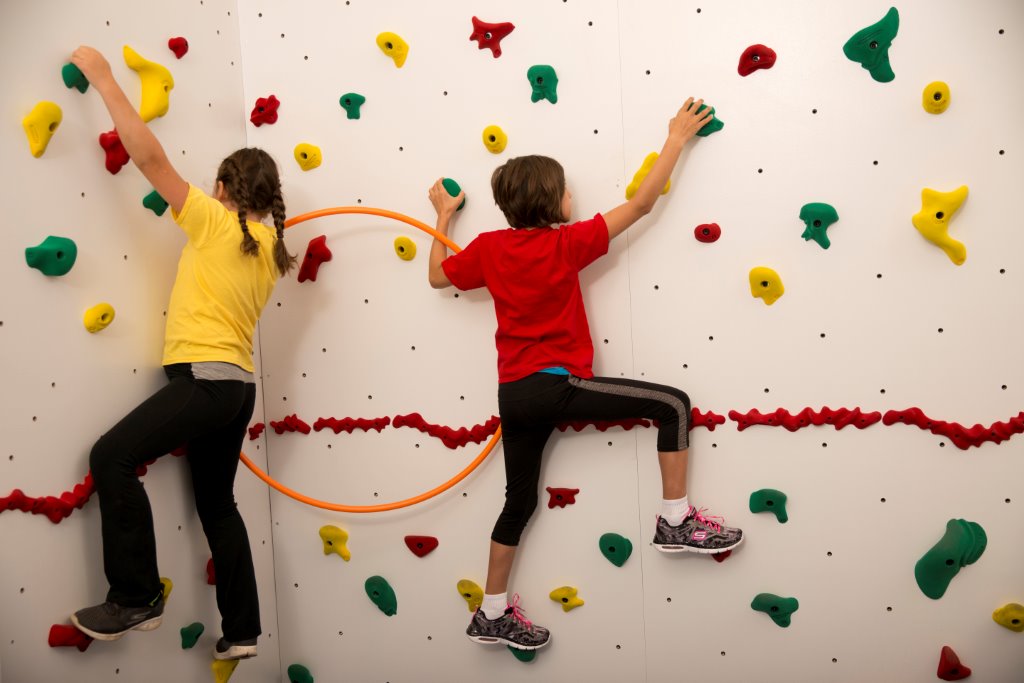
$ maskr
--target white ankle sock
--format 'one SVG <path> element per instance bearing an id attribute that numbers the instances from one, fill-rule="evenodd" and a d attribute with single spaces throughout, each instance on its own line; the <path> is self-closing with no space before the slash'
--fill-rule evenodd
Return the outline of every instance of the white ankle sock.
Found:
<path id="1" fill-rule="evenodd" d="M 672 526 L 677 526 L 682 522 L 689 510 L 688 496 L 682 498 L 673 500 L 663 499 L 661 517 L 665 519 L 668 524 Z"/>
<path id="2" fill-rule="evenodd" d="M 507 592 L 499 594 L 485 594 L 481 605 L 481 609 L 487 619 L 492 620 L 497 619 L 503 615 L 508 605 L 507 600 Z"/>

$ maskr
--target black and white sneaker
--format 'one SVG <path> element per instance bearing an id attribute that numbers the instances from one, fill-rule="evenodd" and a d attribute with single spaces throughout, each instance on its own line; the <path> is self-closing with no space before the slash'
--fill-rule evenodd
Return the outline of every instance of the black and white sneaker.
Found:
<path id="1" fill-rule="evenodd" d="M 257 638 L 249 639 L 235 642 L 231 642 L 222 637 L 217 642 L 213 655 L 215 660 L 233 660 L 246 659 L 257 656 Z"/>
<path id="2" fill-rule="evenodd" d="M 526 618 L 519 606 L 519 594 L 514 594 L 512 602 L 501 617 L 493 620 L 487 619 L 482 610 L 477 610 L 467 630 L 467 635 L 471 641 L 483 644 L 504 644 L 515 649 L 528 651 L 538 649 L 549 643 L 550 633 L 547 629 L 534 624 Z"/>
<path id="3" fill-rule="evenodd" d="M 725 526 L 722 517 L 704 515 L 704 509 L 698 510 L 691 506 L 687 514 L 679 526 L 672 526 L 663 518 L 659 516 L 653 543 L 657 550 L 668 553 L 691 552 L 706 554 L 717 554 L 731 550 L 739 545 L 743 539 L 742 530 Z"/>
<path id="4" fill-rule="evenodd" d="M 130 630 L 149 631 L 161 626 L 164 601 L 161 593 L 150 605 L 141 607 L 124 607 L 110 601 L 80 610 L 71 615 L 71 621 L 77 629 L 96 640 L 109 641 L 117 640 Z"/>

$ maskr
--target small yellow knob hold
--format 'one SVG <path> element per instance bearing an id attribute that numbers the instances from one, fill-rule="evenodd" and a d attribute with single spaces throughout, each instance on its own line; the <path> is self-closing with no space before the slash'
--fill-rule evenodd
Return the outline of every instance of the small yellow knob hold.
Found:
<path id="1" fill-rule="evenodd" d="M 950 219 L 965 201 L 968 194 L 968 186 L 963 186 L 950 192 L 941 192 L 926 188 L 922 190 L 922 210 L 912 217 L 912 223 L 924 238 L 941 248 L 955 265 L 962 265 L 966 259 L 966 248 L 964 244 L 952 238 L 948 233 Z"/>
<path id="2" fill-rule="evenodd" d="M 23 118 L 22 124 L 28 139 L 31 154 L 38 159 L 43 155 L 51 139 L 62 121 L 62 111 L 57 104 L 47 101 L 41 101 L 35 105 L 31 112 Z"/>
<path id="3" fill-rule="evenodd" d="M 950 101 L 950 92 L 947 84 L 940 81 L 935 81 L 927 85 L 924 90 L 922 96 L 922 103 L 923 107 L 928 113 L 935 114 L 941 114 L 948 108 Z"/>
<path id="4" fill-rule="evenodd" d="M 507 136 L 501 128 L 495 125 L 490 125 L 484 129 L 482 135 L 483 143 L 488 150 L 494 154 L 499 154 L 504 151 L 507 144 Z"/>
<path id="5" fill-rule="evenodd" d="M 781 279 L 777 272 L 770 268 L 766 267 L 754 267 L 749 274 L 749 279 L 752 297 L 764 299 L 765 304 L 771 305 L 784 294 L 784 287 Z"/>
<path id="6" fill-rule="evenodd" d="M 457 584 L 457 589 L 462 597 L 467 603 L 470 612 L 474 612 L 481 606 L 483 599 L 483 591 L 481 587 L 470 579 L 462 579 Z"/>
<path id="7" fill-rule="evenodd" d="M 577 596 L 578 591 L 575 587 L 567 586 L 563 586 L 552 591 L 549 595 L 550 599 L 561 604 L 563 611 L 567 612 L 575 608 L 584 604 L 584 601 Z"/>
<path id="8" fill-rule="evenodd" d="M 394 33 L 388 32 L 383 32 L 378 35 L 376 39 L 376 43 L 381 50 L 394 61 L 396 67 L 401 68 L 404 64 L 409 52 L 409 46 L 401 37 Z"/>
<path id="9" fill-rule="evenodd" d="M 157 63 L 147 60 L 142 57 L 129 46 L 125 45 L 123 49 L 123 54 L 127 66 L 139 74 L 141 82 L 142 93 L 139 113 L 143 120 L 148 122 L 155 118 L 164 116 L 169 108 L 169 93 L 174 87 L 174 81 L 169 69 Z"/>
<path id="10" fill-rule="evenodd" d="M 308 171 L 316 168 L 320 166 L 322 162 L 322 154 L 320 148 L 314 145 L 307 143 L 300 143 L 294 149 L 294 156 L 298 164 L 303 171 Z"/>
<path id="11" fill-rule="evenodd" d="M 651 152 L 645 159 L 640 168 L 635 174 L 633 179 L 626 188 L 626 200 L 632 199 L 644 179 L 648 174 L 659 156 L 657 152 Z M 671 180 L 668 180 L 661 192 L 662 195 L 667 194 L 671 186 Z"/>
<path id="12" fill-rule="evenodd" d="M 323 542 L 323 551 L 325 555 L 335 553 L 339 555 L 344 561 L 348 562 L 351 558 L 351 554 L 346 545 L 349 536 L 347 532 L 341 528 L 331 525 L 325 525 L 319 529 L 319 534 Z"/>
<path id="13" fill-rule="evenodd" d="M 394 240 L 394 247 L 397 255 L 403 260 L 410 261 L 414 259 L 416 255 L 416 244 L 409 238 L 405 236 L 400 236 Z"/>
<path id="14" fill-rule="evenodd" d="M 162 596 L 165 603 L 169 600 L 169 597 L 173 589 L 173 583 L 171 579 L 166 577 L 160 577 L 162 588 Z"/>
<path id="15" fill-rule="evenodd" d="M 993 612 L 992 618 L 999 624 L 1015 632 L 1024 632 L 1024 605 L 1016 603 L 1008 603 Z"/>
<path id="16" fill-rule="evenodd" d="M 240 660 L 235 659 L 233 660 L 213 660 L 211 664 L 211 669 L 213 673 L 215 683 L 227 683 L 235 670 Z"/>
<path id="17" fill-rule="evenodd" d="M 105 329 L 114 320 L 115 314 L 114 308 L 109 303 L 100 303 L 85 312 L 83 321 L 86 329 L 91 333 L 95 333 Z"/>

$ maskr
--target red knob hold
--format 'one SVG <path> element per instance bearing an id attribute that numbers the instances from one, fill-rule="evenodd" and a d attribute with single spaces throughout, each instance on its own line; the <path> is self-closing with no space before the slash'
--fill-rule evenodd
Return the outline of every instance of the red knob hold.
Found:
<path id="1" fill-rule="evenodd" d="M 181 59 L 188 51 L 189 48 L 187 40 L 183 37 L 174 37 L 168 40 L 168 46 L 174 53 L 177 59 Z"/>
<path id="2" fill-rule="evenodd" d="M 309 243 L 298 274 L 298 282 L 304 282 L 307 280 L 316 281 L 318 270 L 321 264 L 332 259 L 332 254 L 326 243 L 326 234 L 312 239 Z"/>
<path id="3" fill-rule="evenodd" d="M 694 233 L 697 240 L 703 243 L 712 243 L 718 240 L 721 235 L 721 227 L 716 223 L 709 223 L 696 226 Z"/>
<path id="4" fill-rule="evenodd" d="M 747 48 L 741 55 L 738 67 L 738 73 L 744 77 L 757 70 L 771 68 L 775 63 L 777 55 L 774 50 L 758 43 Z"/>
<path id="5" fill-rule="evenodd" d="M 117 174 L 130 159 L 129 155 L 122 143 L 116 129 L 99 135 L 99 144 L 106 154 L 105 165 L 108 171 L 112 174 Z"/>
<path id="6" fill-rule="evenodd" d="M 432 536 L 408 535 L 404 537 L 405 544 L 417 557 L 424 557 L 438 547 L 439 542 L 437 538 Z"/>

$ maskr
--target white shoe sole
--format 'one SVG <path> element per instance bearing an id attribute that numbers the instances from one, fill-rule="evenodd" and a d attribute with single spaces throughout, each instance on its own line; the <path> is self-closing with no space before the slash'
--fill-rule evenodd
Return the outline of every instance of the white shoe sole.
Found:
<path id="1" fill-rule="evenodd" d="M 677 553 L 688 552 L 709 555 L 714 555 L 719 554 L 733 550 L 741 545 L 745 537 L 741 537 L 739 541 L 733 545 L 726 548 L 712 549 L 706 549 L 689 546 L 679 545 L 661 545 L 653 544 L 658 551 L 665 553 Z"/>
<path id="2" fill-rule="evenodd" d="M 257 645 L 246 646 L 234 645 L 224 652 L 218 652 L 215 648 L 213 655 L 214 659 L 223 661 L 228 660 L 238 660 L 252 658 L 257 656 Z"/>
<path id="3" fill-rule="evenodd" d="M 73 614 L 71 620 L 76 629 L 96 640 L 105 641 L 114 641 L 118 640 L 130 631 L 134 630 L 143 631 L 149 631 L 154 630 L 160 626 L 162 622 L 162 615 L 149 619 L 121 632 L 112 634 L 106 634 L 93 631 L 85 627 L 79 623 L 77 616 Z"/>
<path id="4" fill-rule="evenodd" d="M 540 645 L 534 646 L 527 646 L 515 643 L 499 637 L 475 636 L 466 634 L 468 638 L 475 643 L 486 645 L 496 645 L 501 644 L 518 650 L 527 651 L 531 651 L 541 649 L 550 643 L 550 638 Z"/>

